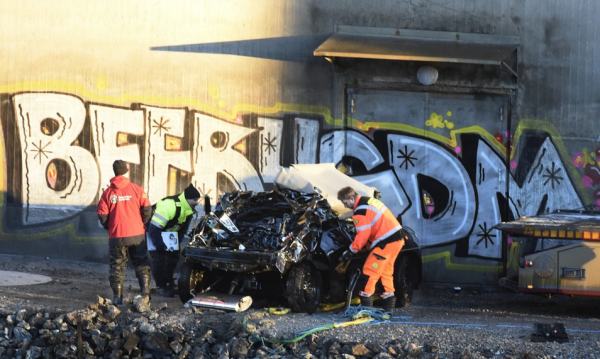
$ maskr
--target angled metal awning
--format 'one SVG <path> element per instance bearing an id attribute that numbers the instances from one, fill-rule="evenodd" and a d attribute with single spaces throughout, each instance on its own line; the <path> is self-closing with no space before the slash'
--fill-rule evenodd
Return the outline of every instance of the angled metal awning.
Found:
<path id="1" fill-rule="evenodd" d="M 518 36 L 507 36 L 449 32 L 382 28 L 360 27 L 337 25 L 333 34 L 314 51 L 314 56 L 322 56 L 330 58 L 341 57 L 396 60 L 443 62 L 481 64 L 502 65 L 503 60 L 519 46 L 520 40 Z"/>

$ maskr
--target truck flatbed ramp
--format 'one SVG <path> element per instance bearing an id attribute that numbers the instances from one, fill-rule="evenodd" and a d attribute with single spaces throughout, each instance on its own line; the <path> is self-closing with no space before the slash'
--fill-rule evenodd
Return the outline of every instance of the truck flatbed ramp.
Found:
<path id="1" fill-rule="evenodd" d="M 524 217 L 509 222 L 505 222 L 495 225 L 494 228 L 501 230 L 511 235 L 516 236 L 574 240 L 581 240 L 600 241 L 600 212 L 596 211 L 564 210 L 528 217 Z"/>

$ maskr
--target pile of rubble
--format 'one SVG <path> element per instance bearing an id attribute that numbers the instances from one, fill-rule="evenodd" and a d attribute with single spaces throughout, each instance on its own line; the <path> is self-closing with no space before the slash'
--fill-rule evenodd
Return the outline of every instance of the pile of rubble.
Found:
<path id="1" fill-rule="evenodd" d="M 203 310 L 193 307 L 167 314 L 167 303 L 160 305 L 150 304 L 147 297 L 138 296 L 125 301 L 124 305 L 114 306 L 110 300 L 99 297 L 98 302 L 82 310 L 70 312 L 45 312 L 40 309 L 26 309 L 12 310 L 0 308 L 0 358 L 24 358 L 28 359 L 47 358 L 191 358 L 286 358 L 391 358 L 424 355 L 420 347 L 407 345 L 396 341 L 384 343 L 343 343 L 331 338 L 319 338 L 313 334 L 300 341 L 283 345 L 267 343 L 249 336 L 242 324 L 244 313 L 229 313 L 213 310 Z M 274 322 L 268 318 L 269 313 L 255 311 L 248 314 L 248 329 L 259 335 L 280 334 L 273 331 Z M 438 349 L 431 345 L 426 351 L 433 353 Z"/>
<path id="2" fill-rule="evenodd" d="M 250 344 L 244 340 L 234 340 L 228 345 L 219 345 L 213 330 L 205 330 L 200 336 L 194 328 L 188 330 L 180 323 L 176 325 L 168 325 L 168 320 L 161 320 L 161 310 L 166 309 L 166 303 L 152 310 L 147 297 L 138 296 L 128 302 L 119 306 L 112 305 L 111 301 L 99 297 L 98 303 L 91 305 L 83 310 L 65 313 L 46 313 L 36 310 L 21 309 L 17 311 L 0 308 L 0 358 L 87 358 L 197 358 L 226 357 L 245 357 Z"/>
<path id="3" fill-rule="evenodd" d="M 341 329 L 313 332 L 314 326 L 323 324 L 329 316 L 313 316 L 299 313 L 282 316 L 271 316 L 267 311 L 255 310 L 239 313 L 193 307 L 181 308 L 167 308 L 167 303 L 149 302 L 147 297 L 124 298 L 124 304 L 115 307 L 109 300 L 98 297 L 97 303 L 72 312 L 56 309 L 48 311 L 38 308 L 0 308 L 0 358 L 36 359 L 41 358 L 172 358 L 202 359 L 249 358 L 355 359 L 362 358 L 384 359 L 393 358 L 546 358 L 595 357 L 594 332 L 567 343 L 533 343 L 528 340 L 528 330 L 507 330 L 496 327 L 456 327 L 451 330 L 447 327 L 379 326 L 353 326 Z M 298 336 L 298 329 L 312 334 Z M 271 343 L 269 339 L 276 339 L 287 343 Z"/>

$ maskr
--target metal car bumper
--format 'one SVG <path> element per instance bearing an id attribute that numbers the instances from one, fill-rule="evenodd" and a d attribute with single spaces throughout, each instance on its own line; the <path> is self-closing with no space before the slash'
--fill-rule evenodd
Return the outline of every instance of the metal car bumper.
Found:
<path id="1" fill-rule="evenodd" d="M 193 260 L 201 263 L 209 269 L 219 269 L 231 271 L 246 271 L 255 269 L 262 267 L 267 270 L 274 269 L 277 258 L 277 252 L 261 252 L 239 251 L 233 251 L 232 249 L 222 250 L 214 248 L 201 248 L 187 246 L 184 251 L 184 256 Z"/>

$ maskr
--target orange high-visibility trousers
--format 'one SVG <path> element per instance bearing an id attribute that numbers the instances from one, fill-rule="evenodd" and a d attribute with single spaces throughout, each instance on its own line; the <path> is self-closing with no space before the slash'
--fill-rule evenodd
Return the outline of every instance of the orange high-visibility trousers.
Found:
<path id="1" fill-rule="evenodd" d="M 374 294 L 377 282 L 381 279 L 381 281 L 387 296 L 393 296 L 394 290 L 393 276 L 394 272 L 394 266 L 396 259 L 404 245 L 404 240 L 390 242 L 382 248 L 377 246 L 370 252 L 364 265 L 362 274 L 363 278 L 362 283 L 366 278 L 366 283 L 363 288 L 359 291 L 360 296 L 364 296 L 368 297 Z"/>

